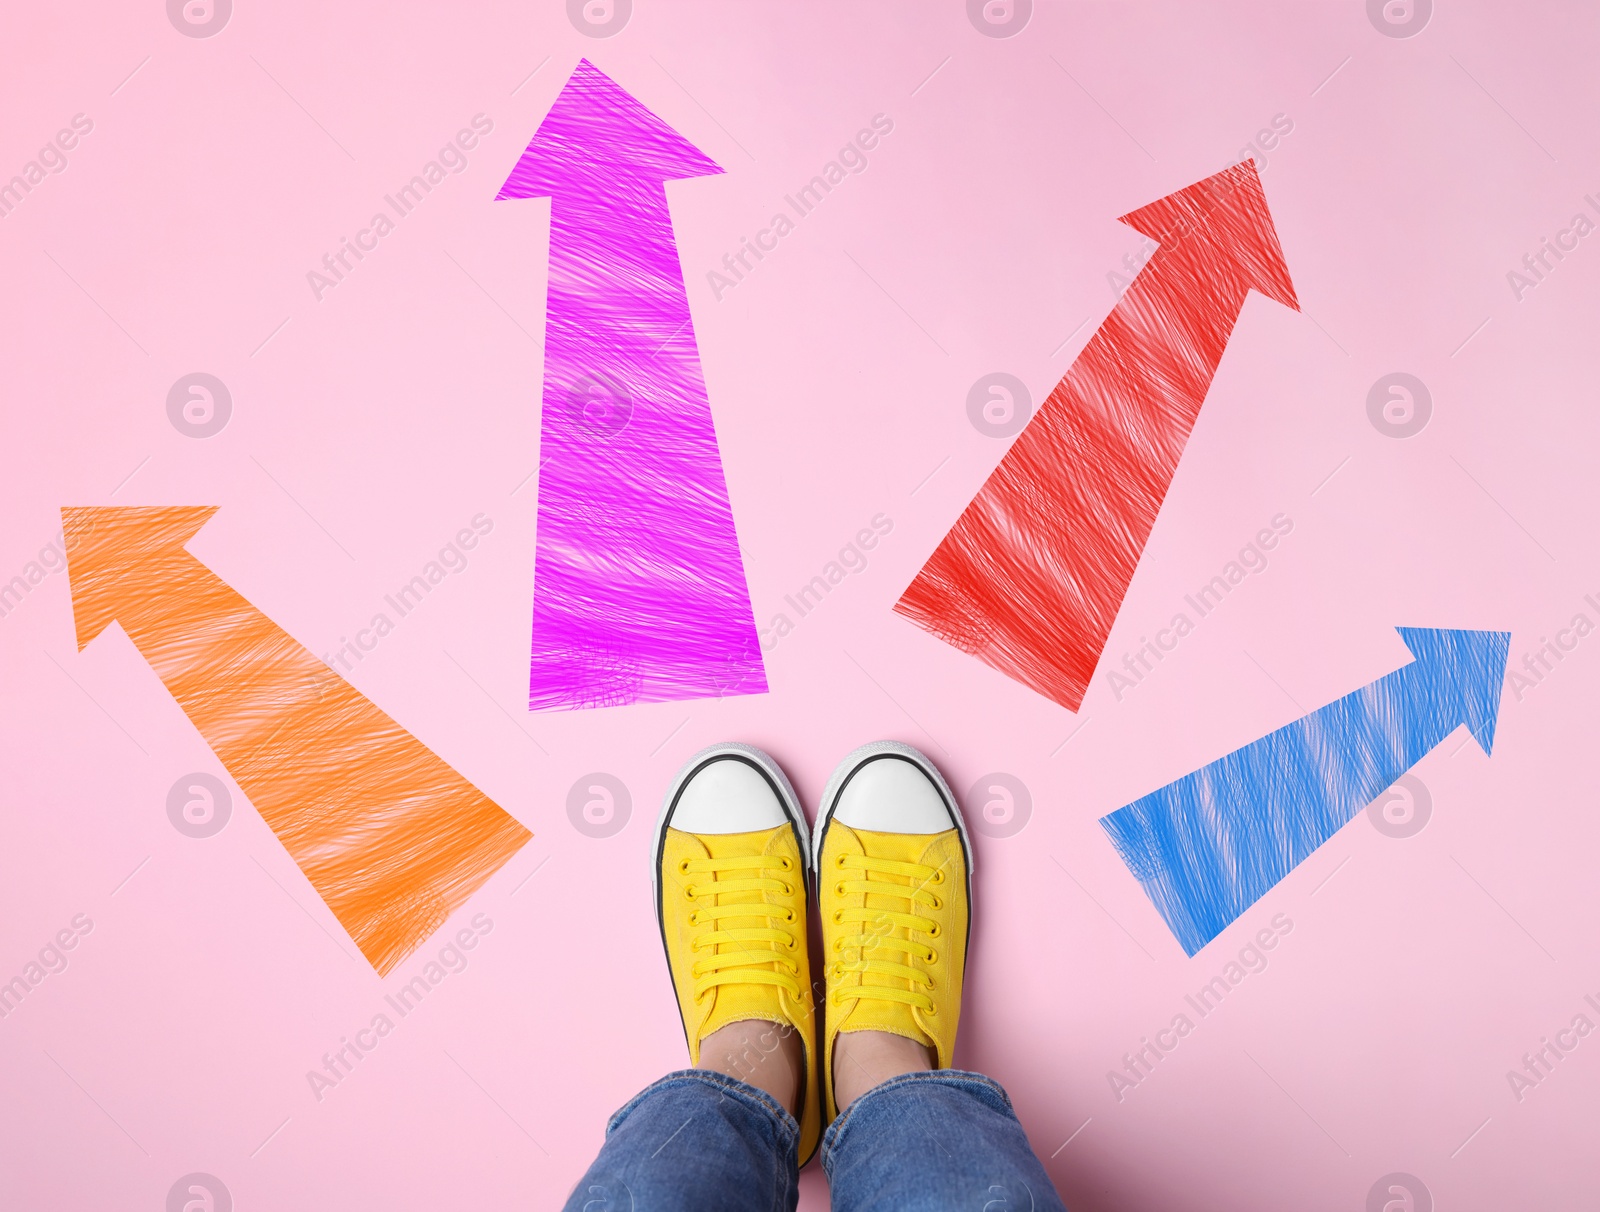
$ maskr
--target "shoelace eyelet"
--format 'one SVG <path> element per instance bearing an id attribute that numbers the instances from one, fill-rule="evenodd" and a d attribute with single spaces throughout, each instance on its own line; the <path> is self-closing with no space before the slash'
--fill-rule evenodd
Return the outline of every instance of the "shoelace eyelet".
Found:
<path id="1" fill-rule="evenodd" d="M 681 874 L 688 875 L 690 859 L 684 858 L 678 865 L 678 869 Z"/>
<path id="2" fill-rule="evenodd" d="M 846 862 L 846 855 L 842 853 L 838 856 L 836 865 L 841 869 L 845 868 Z"/>
<path id="3" fill-rule="evenodd" d="M 929 949 L 924 957 L 925 962 L 932 964 L 937 963 L 938 959 L 937 953 L 933 950 Z"/>
<path id="4" fill-rule="evenodd" d="M 933 910 L 939 910 L 943 908 L 943 904 L 941 899 L 935 896 L 930 906 Z"/>
<path id="5" fill-rule="evenodd" d="M 842 909 L 836 909 L 833 914 L 832 917 L 834 924 L 842 924 Z"/>
<path id="6" fill-rule="evenodd" d="M 686 885 L 684 888 L 684 894 L 686 899 L 692 901 L 697 897 L 692 885 Z"/>
<path id="7" fill-rule="evenodd" d="M 842 881 L 836 884 L 835 894 L 841 896 L 847 895 L 845 885 Z"/>
<path id="8" fill-rule="evenodd" d="M 931 882 L 935 884 L 942 885 L 945 881 L 945 871 L 941 868 L 936 870 L 935 874 Z"/>
<path id="9" fill-rule="evenodd" d="M 791 859 L 786 856 L 781 859 L 781 870 L 788 871 L 793 869 L 793 863 Z"/>
<path id="10" fill-rule="evenodd" d="M 929 938 L 937 939 L 941 936 L 942 932 L 940 925 L 935 922 L 931 929 L 926 932 Z"/>

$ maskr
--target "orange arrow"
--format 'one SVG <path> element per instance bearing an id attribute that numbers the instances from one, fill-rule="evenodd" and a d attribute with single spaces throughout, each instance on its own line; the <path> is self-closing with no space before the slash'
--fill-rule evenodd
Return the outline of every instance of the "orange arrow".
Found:
<path id="1" fill-rule="evenodd" d="M 388 974 L 531 838 L 531 833 L 185 550 L 184 546 L 216 511 L 216 507 L 84 507 L 62 509 L 79 651 L 114 621 L 118 622 L 380 975 Z"/>

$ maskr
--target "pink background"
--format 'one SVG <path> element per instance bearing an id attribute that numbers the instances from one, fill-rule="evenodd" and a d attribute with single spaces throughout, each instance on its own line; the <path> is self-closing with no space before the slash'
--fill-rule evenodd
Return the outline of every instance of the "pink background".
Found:
<path id="1" fill-rule="evenodd" d="M 978 837 L 976 926 L 959 1061 L 1002 1080 L 1069 1206 L 1082 1209 L 1359 1209 L 1380 1174 L 1416 1174 L 1443 1208 L 1563 1206 L 1596 1189 L 1600 1037 L 1590 1037 L 1519 1103 L 1505 1074 L 1600 995 L 1594 908 L 1594 674 L 1600 639 L 1589 639 L 1518 701 L 1508 690 L 1492 760 L 1457 734 L 1416 768 L 1435 805 L 1421 834 L 1394 840 L 1360 816 L 1200 955 L 1187 960 L 1096 824 L 1100 815 L 1405 662 L 1394 624 L 1510 628 L 1513 666 L 1600 593 L 1594 541 L 1596 238 L 1517 302 L 1505 276 L 1600 191 L 1600 13 L 1581 5 L 1442 2 L 1421 36 L 1383 38 L 1360 4 L 1045 4 L 1013 39 L 980 37 L 960 4 L 642 4 L 618 37 L 583 37 L 558 4 L 241 3 L 217 37 L 181 38 L 157 3 L 20 7 L 0 48 L 1 180 L 81 112 L 95 128 L 0 224 L 5 410 L 0 579 L 10 580 L 55 536 L 61 504 L 220 504 L 192 551 L 314 652 L 331 652 L 480 511 L 495 530 L 349 677 L 537 835 L 449 924 L 486 913 L 493 933 L 338 1087 L 316 1102 L 305 1077 L 446 942 L 443 932 L 385 982 L 376 977 L 242 795 L 224 832 L 195 841 L 167 821 L 167 789 L 192 770 L 226 774 L 118 628 L 76 654 L 67 577 L 52 574 L 0 622 L 0 982 L 81 912 L 94 931 L 0 1026 L 0 1205 L 159 1209 L 179 1174 L 217 1174 L 242 1208 L 554 1207 L 598 1148 L 606 1115 L 685 1054 L 649 902 L 650 827 L 666 780 L 698 746 L 737 737 L 775 753 L 812 809 L 833 762 L 860 741 L 893 736 L 926 748 L 959 790 L 1004 771 L 1031 790 L 1033 818 L 1016 837 Z M 586 55 L 728 170 L 668 187 L 757 618 L 763 627 L 878 512 L 894 520 L 890 537 L 768 656 L 769 696 L 536 716 L 525 714 L 548 204 L 489 202 L 577 59 Z M 1107 276 L 1141 240 L 1114 217 L 1230 164 L 1278 113 L 1294 122 L 1262 176 L 1304 314 L 1250 298 L 1106 649 L 1117 664 L 1281 511 L 1295 523 L 1271 560 L 1119 702 L 1102 670 L 1076 718 L 913 628 L 889 608 L 1005 449 L 968 423 L 965 392 L 981 374 L 1007 370 L 1042 399 L 1114 302 Z M 318 303 L 304 276 L 478 112 L 495 124 L 468 161 Z M 894 133 L 743 282 L 716 301 L 706 275 L 879 112 Z M 1294 930 L 1141 1085 L 1118 1101 L 1106 1077 L 1278 912 Z M 191 370 L 219 375 L 235 401 L 227 429 L 195 441 L 167 421 L 167 388 Z M 1426 382 L 1435 412 L 1421 435 L 1398 442 L 1367 421 L 1367 389 L 1394 370 Z M 613 838 L 584 837 L 566 818 L 568 788 L 597 770 L 631 789 L 634 818 Z M 801 1206 L 826 1206 L 812 1169 Z"/>

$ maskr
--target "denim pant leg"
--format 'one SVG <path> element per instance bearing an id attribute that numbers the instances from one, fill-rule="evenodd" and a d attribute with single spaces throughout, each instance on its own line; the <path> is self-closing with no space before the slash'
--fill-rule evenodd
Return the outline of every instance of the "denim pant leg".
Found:
<path id="1" fill-rule="evenodd" d="M 797 1145 L 799 1130 L 794 1118 L 766 1093 L 729 1076 L 703 1070 L 684 1070 L 667 1075 L 641 1092 L 611 1117 L 600 1153 L 565 1203 L 565 1212 L 793 1212 L 797 1204 Z"/>
<path id="2" fill-rule="evenodd" d="M 857 1098 L 825 1133 L 821 1156 L 830 1180 L 833 1212 L 1058 1212 L 1066 1211 L 1015 1115 L 1004 1089 L 984 1075 L 956 1070 L 937 1070 L 903 1075 L 883 1083 Z"/>

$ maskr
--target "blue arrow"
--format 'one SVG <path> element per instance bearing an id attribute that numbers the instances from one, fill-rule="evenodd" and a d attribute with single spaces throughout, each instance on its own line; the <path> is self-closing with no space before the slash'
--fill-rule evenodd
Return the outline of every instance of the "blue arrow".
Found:
<path id="1" fill-rule="evenodd" d="M 1487 755 L 1492 749 L 1511 633 L 1507 632 L 1398 628 L 1415 661 L 1102 818 L 1114 845 L 1191 957 L 1463 723 Z"/>

